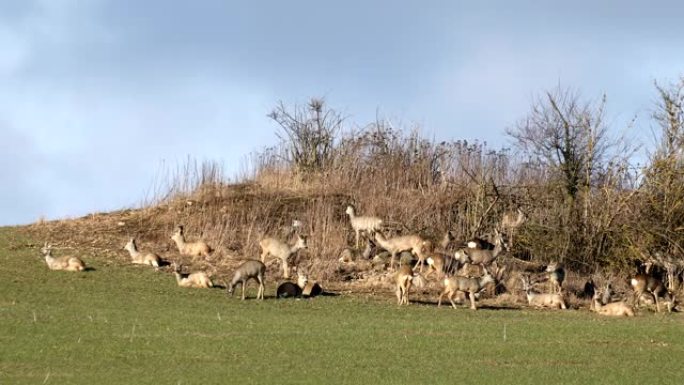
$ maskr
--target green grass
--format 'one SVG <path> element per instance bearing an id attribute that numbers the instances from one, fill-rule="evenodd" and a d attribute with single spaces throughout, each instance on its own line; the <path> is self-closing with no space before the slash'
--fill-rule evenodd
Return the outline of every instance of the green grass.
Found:
<path id="1" fill-rule="evenodd" d="M 616 383 L 684 383 L 681 364 L 684 359 L 684 319 L 681 314 L 655 314 L 644 312 L 634 319 L 601 318 L 585 311 L 477 310 L 417 305 L 400 308 L 388 297 L 375 298 L 347 296 L 321 297 L 310 300 L 273 300 L 273 286 L 267 287 L 268 298 L 262 302 L 227 297 L 224 290 L 178 289 L 171 275 L 140 267 L 83 257 L 96 270 L 78 274 L 49 271 L 35 249 L 7 246 L 24 244 L 13 229 L 0 229 L 0 384 L 156 384 L 303 383 L 320 384 L 343 383 L 377 384 L 418 383 Z"/>

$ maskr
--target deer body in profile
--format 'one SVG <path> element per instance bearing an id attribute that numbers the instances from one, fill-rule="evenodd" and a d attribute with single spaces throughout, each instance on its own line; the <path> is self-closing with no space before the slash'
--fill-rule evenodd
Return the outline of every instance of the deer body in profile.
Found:
<path id="1" fill-rule="evenodd" d="M 194 257 L 198 257 L 202 256 L 208 258 L 212 250 L 205 241 L 187 242 L 184 235 L 184 230 L 183 226 L 178 226 L 172 235 L 171 238 L 175 243 L 181 255 Z"/>
<path id="2" fill-rule="evenodd" d="M 379 230 L 382 225 L 383 221 L 379 218 L 374 216 L 356 216 L 355 210 L 353 206 L 349 205 L 346 209 L 346 213 L 349 217 L 352 228 L 355 232 L 355 243 L 357 250 L 359 246 L 360 232 L 366 232 L 372 235 L 375 231 Z"/>
<path id="3" fill-rule="evenodd" d="M 307 238 L 303 236 L 297 235 L 295 243 L 291 246 L 286 243 L 274 238 L 264 238 L 259 244 L 262 251 L 261 256 L 261 262 L 266 264 L 266 258 L 269 256 L 273 257 L 281 261 L 283 272 L 283 277 L 287 279 L 290 275 L 289 260 L 293 256 L 300 250 L 308 248 Z"/>
<path id="4" fill-rule="evenodd" d="M 647 293 L 653 296 L 656 306 L 656 311 L 660 313 L 660 305 L 659 298 L 662 298 L 662 300 L 666 305 L 668 312 L 671 312 L 675 305 L 675 298 L 665 287 L 661 280 L 649 274 L 638 274 L 629 280 L 634 292 L 633 305 L 637 305 L 639 300 L 644 293 Z"/>
<path id="5" fill-rule="evenodd" d="M 213 287 L 213 283 L 207 274 L 203 272 L 196 272 L 188 274 L 182 272 L 182 265 L 177 265 L 174 261 L 173 266 L 174 273 L 178 286 L 188 288 L 209 288 Z"/>
<path id="6" fill-rule="evenodd" d="M 505 246 L 502 234 L 495 229 L 494 248 L 492 249 L 474 248 L 468 247 L 463 250 L 467 256 L 472 264 L 477 264 L 487 266 L 493 262 L 504 249 Z"/>
<path id="7" fill-rule="evenodd" d="M 159 268 L 161 262 L 161 258 L 157 254 L 149 252 L 140 252 L 138 249 L 135 238 L 130 238 L 128 242 L 123 249 L 128 251 L 130 255 L 133 264 L 138 264 L 149 265 L 154 267 Z"/>
<path id="8" fill-rule="evenodd" d="M 80 258 L 72 256 L 53 257 L 51 253 L 52 249 L 52 245 L 51 245 L 46 242 L 44 246 L 41 251 L 48 267 L 51 270 L 76 271 L 84 271 L 86 267 L 84 262 Z"/>
<path id="9" fill-rule="evenodd" d="M 375 233 L 375 238 L 377 245 L 386 250 L 391 254 L 390 269 L 394 268 L 395 259 L 397 254 L 403 251 L 410 251 L 420 259 L 414 268 L 414 271 L 420 263 L 420 270 L 422 273 L 422 268 L 425 257 L 423 251 L 424 240 L 419 235 L 407 235 L 390 238 L 386 238 L 381 232 Z"/>
<path id="10" fill-rule="evenodd" d="M 235 270 L 231 281 L 227 288 L 228 294 L 233 295 L 235 288 L 239 283 L 242 287 L 242 292 L 241 299 L 245 301 L 245 289 L 247 281 L 253 279 L 257 281 L 259 285 L 258 293 L 256 298 L 262 300 L 264 299 L 264 295 L 265 287 L 264 283 L 266 267 L 265 264 L 257 260 L 248 260 L 242 264 Z"/>
<path id="11" fill-rule="evenodd" d="M 477 309 L 475 302 L 475 295 L 481 291 L 488 283 L 496 281 L 485 268 L 483 277 L 475 278 L 459 276 L 448 277 L 443 279 L 444 289 L 438 300 L 438 307 L 441 306 L 441 302 L 444 295 L 449 299 L 453 308 L 457 308 L 454 301 L 454 296 L 459 292 L 467 293 L 470 300 L 470 309 L 475 310 Z"/>

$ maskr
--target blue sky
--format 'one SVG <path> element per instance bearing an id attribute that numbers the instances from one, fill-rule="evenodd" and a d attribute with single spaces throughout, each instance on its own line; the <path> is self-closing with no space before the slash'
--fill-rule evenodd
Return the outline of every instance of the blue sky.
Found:
<path id="1" fill-rule="evenodd" d="M 465 2 L 453 1 L 347 1 L 328 4 L 318 1 L 192 1 L 58 0 L 22 1 L 0 0 L 0 181 L 0 225 L 28 223 L 41 218 L 59 218 L 140 205 L 164 166 L 175 166 L 190 158 L 221 161 L 229 176 L 239 172 L 248 153 L 276 143 L 275 125 L 265 116 L 277 102 L 303 103 L 312 96 L 320 96 L 361 125 L 374 120 L 377 113 L 405 126 L 419 124 L 427 136 L 439 139 L 479 139 L 498 147 L 509 144 L 503 130 L 525 116 L 535 95 L 558 84 L 575 88 L 590 100 L 608 94 L 608 121 L 615 132 L 649 144 L 652 125 L 649 116 L 656 97 L 652 81 L 676 81 L 684 72 L 684 3 L 676 1 L 610 1 L 596 2 L 502 1 Z M 627 130 L 627 122 L 636 116 L 636 124 Z"/>

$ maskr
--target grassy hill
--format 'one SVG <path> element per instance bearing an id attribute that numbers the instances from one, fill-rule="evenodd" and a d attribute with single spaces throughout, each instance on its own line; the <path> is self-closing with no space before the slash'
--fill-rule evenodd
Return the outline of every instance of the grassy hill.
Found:
<path id="1" fill-rule="evenodd" d="M 643 311 L 633 319 L 606 319 L 583 310 L 556 311 L 512 310 L 490 306 L 474 312 L 467 309 L 437 308 L 432 300 L 399 308 L 389 295 L 337 295 L 304 300 L 274 300 L 274 281 L 270 278 L 265 302 L 227 297 L 225 290 L 180 289 L 170 274 L 139 266 L 131 266 L 123 260 L 80 251 L 92 271 L 77 273 L 49 271 L 40 257 L 38 241 L 19 228 L 1 228 L 0 241 L 0 384 L 91 384 L 366 383 L 391 384 L 404 383 L 620 383 L 683 383 L 681 363 L 684 358 L 684 317 L 679 313 L 659 314 Z"/>

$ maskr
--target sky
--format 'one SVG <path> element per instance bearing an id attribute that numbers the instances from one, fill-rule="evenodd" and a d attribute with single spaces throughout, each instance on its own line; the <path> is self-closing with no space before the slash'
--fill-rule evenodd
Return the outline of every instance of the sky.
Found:
<path id="1" fill-rule="evenodd" d="M 266 116 L 280 100 L 287 105 L 303 104 L 312 97 L 321 97 L 346 116 L 348 124 L 366 125 L 378 116 L 405 127 L 419 125 L 427 137 L 443 140 L 481 140 L 496 148 L 511 145 L 504 131 L 526 116 L 536 95 L 560 85 L 578 90 L 585 99 L 596 100 L 606 93 L 608 123 L 614 133 L 648 144 L 654 126 L 650 118 L 656 98 L 653 82 L 672 83 L 684 74 L 684 3 L 677 1 L 484 1 L 480 2 L 438 1 L 351 0 L 338 2 L 302 1 L 44 0 L 0 0 L 0 225 L 23 224 L 38 220 L 77 217 L 88 213 L 139 206 L 153 194 L 165 172 L 191 159 L 217 161 L 231 178 L 242 170 L 249 153 L 277 144 L 276 125 Z"/>

